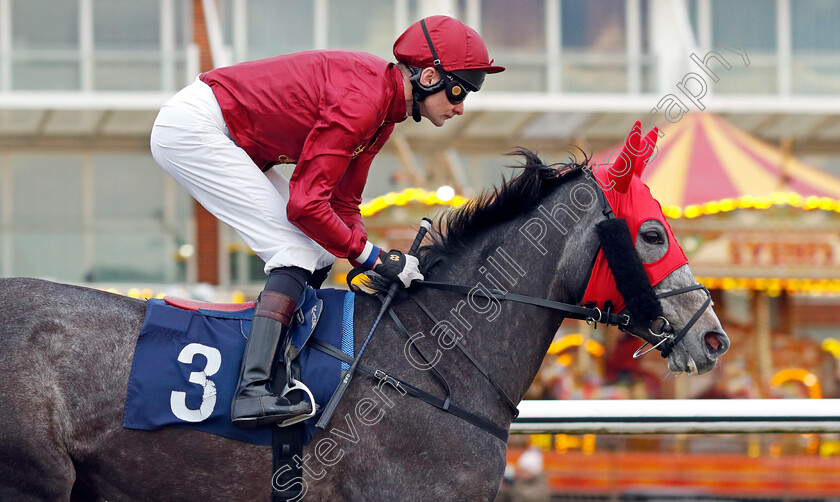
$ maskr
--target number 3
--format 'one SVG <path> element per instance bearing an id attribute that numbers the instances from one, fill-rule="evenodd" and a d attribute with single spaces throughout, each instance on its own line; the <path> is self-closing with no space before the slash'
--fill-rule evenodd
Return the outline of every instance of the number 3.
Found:
<path id="1" fill-rule="evenodd" d="M 217 373 L 221 365 L 221 355 L 218 349 L 197 343 L 191 343 L 184 347 L 178 356 L 178 361 L 185 364 L 191 364 L 196 354 L 202 354 L 206 359 L 204 370 L 190 373 L 189 382 L 202 386 L 204 391 L 199 409 L 191 409 L 186 406 L 186 392 L 172 390 L 170 400 L 171 410 L 177 418 L 189 422 L 199 422 L 209 418 L 215 407 L 217 395 L 215 383 L 207 378 Z"/>

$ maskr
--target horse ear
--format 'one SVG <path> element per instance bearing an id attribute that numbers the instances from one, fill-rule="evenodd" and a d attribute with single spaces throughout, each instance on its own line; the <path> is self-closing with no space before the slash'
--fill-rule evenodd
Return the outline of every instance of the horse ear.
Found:
<path id="1" fill-rule="evenodd" d="M 634 175 L 641 178 L 643 172 L 651 158 L 652 155 L 655 150 L 658 137 L 658 128 L 654 127 L 645 137 L 640 146 L 641 148 L 639 157 L 636 160 L 634 167 Z"/>
<path id="2" fill-rule="evenodd" d="M 640 146 L 641 132 L 640 121 L 637 121 L 631 131 L 628 135 L 624 146 L 620 154 L 609 170 L 610 176 L 615 182 L 615 189 L 622 193 L 626 193 L 633 175 L 632 173 L 633 169 L 636 164 Z"/>

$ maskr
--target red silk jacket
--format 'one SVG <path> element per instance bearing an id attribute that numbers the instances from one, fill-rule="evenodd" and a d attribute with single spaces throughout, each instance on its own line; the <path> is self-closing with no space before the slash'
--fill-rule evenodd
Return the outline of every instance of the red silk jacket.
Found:
<path id="1" fill-rule="evenodd" d="M 367 239 L 359 209 L 370 164 L 392 132 L 395 124 L 407 118 L 402 74 L 394 65 L 368 53 L 348 51 L 307 51 L 243 63 L 210 71 L 201 75 L 200 79 L 209 85 L 219 103 L 227 126 L 234 140 L 262 170 L 266 170 L 279 163 L 297 163 L 290 181 L 290 195 L 287 207 L 289 221 L 335 256 L 355 260 L 363 253 Z"/>

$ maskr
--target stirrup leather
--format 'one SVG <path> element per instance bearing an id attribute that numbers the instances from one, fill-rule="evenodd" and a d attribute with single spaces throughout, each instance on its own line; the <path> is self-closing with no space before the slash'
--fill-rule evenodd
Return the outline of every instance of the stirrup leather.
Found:
<path id="1" fill-rule="evenodd" d="M 315 415 L 317 407 L 314 397 L 310 389 L 302 382 L 294 378 L 292 368 L 293 359 L 292 354 L 295 348 L 291 342 L 291 334 L 283 340 L 284 345 L 283 350 L 285 365 L 286 381 L 282 391 L 278 395 L 285 398 L 288 392 L 295 390 L 301 390 L 308 396 L 311 407 L 311 412 L 290 418 L 278 423 L 278 427 L 285 427 L 311 418 Z"/>

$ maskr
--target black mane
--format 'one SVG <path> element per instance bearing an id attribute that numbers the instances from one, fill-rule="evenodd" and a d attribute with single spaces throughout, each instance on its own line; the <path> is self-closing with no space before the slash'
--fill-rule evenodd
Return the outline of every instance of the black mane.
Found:
<path id="1" fill-rule="evenodd" d="M 436 265 L 447 258 L 460 252 L 476 237 L 497 224 L 512 220 L 518 215 L 539 205 L 541 201 L 572 176 L 568 176 L 588 166 L 589 157 L 584 154 L 583 162 L 579 162 L 573 157 L 566 163 L 559 163 L 547 165 L 533 152 L 524 148 L 518 148 L 508 154 L 522 156 L 523 163 L 506 167 L 522 170 L 509 179 L 503 179 L 501 185 L 485 192 L 458 208 L 446 211 L 437 218 L 428 236 L 433 240 L 432 244 L 421 247 L 419 254 L 421 272 L 425 275 Z M 368 276 L 368 286 L 378 291 L 388 291 L 388 283 L 377 276 Z"/>
<path id="2" fill-rule="evenodd" d="M 422 248 L 420 254 L 420 269 L 424 274 L 445 258 L 459 252 L 478 235 L 500 223 L 512 220 L 518 215 L 539 205 L 541 201 L 569 178 L 569 174 L 576 172 L 587 166 L 589 159 L 584 153 L 583 163 L 573 158 L 567 163 L 544 164 L 537 154 L 525 148 L 518 148 L 508 154 L 522 156 L 523 163 L 506 167 L 522 170 L 509 179 L 503 179 L 501 186 L 496 187 L 481 194 L 461 207 L 447 211 L 438 217 L 431 235 L 433 243 Z"/>

